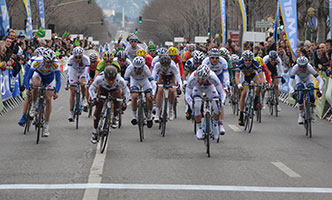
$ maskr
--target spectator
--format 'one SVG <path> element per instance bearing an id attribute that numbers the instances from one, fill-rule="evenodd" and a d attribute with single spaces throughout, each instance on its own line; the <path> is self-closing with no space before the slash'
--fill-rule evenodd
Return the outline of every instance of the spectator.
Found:
<path id="1" fill-rule="evenodd" d="M 329 60 L 327 56 L 326 55 L 325 44 L 323 43 L 321 43 L 318 48 L 316 52 L 316 55 L 315 53 L 313 58 L 314 62 L 314 66 L 316 69 L 317 70 L 322 71 L 326 71 L 328 68 L 329 64 Z"/>
<path id="2" fill-rule="evenodd" d="M 289 58 L 286 53 L 283 46 L 279 46 L 277 51 L 278 53 L 279 58 L 280 58 L 285 69 L 285 74 L 289 69 Z"/>
<path id="3" fill-rule="evenodd" d="M 2 41 L 0 41 L 0 69 L 2 70 L 6 70 L 7 64 L 6 66 L 6 61 L 4 60 L 6 53 L 6 47 L 4 42 Z"/>

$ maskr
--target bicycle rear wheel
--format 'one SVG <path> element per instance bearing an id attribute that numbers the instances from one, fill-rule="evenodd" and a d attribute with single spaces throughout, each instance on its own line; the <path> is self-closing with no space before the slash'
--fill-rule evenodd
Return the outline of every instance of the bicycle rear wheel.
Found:
<path id="1" fill-rule="evenodd" d="M 204 133 L 205 135 L 204 142 L 206 146 L 206 152 L 208 155 L 209 158 L 210 156 L 210 137 L 211 127 L 210 125 L 211 121 L 211 117 L 209 113 L 208 112 L 205 116 L 204 121 L 205 121 L 204 125 L 205 129 L 205 133 Z"/>
<path id="2" fill-rule="evenodd" d="M 36 131 L 37 133 L 36 144 L 39 144 L 39 141 L 43 131 L 43 120 L 44 108 L 43 103 L 39 103 L 38 108 L 38 115 L 36 124 L 37 128 Z"/>
<path id="3" fill-rule="evenodd" d="M 249 125 L 248 129 L 248 133 L 251 133 L 253 125 L 254 117 L 254 110 L 252 104 L 250 107 L 248 118 L 248 124 L 249 122 L 248 127 Z"/>
<path id="4" fill-rule="evenodd" d="M 142 102 L 139 101 L 138 106 L 139 104 L 138 109 L 138 119 L 139 135 L 140 141 L 141 143 L 144 139 L 144 112 Z"/>
<path id="5" fill-rule="evenodd" d="M 165 135 L 166 130 L 167 116 L 167 112 L 168 98 L 165 98 L 164 101 L 163 113 L 161 119 L 161 134 L 163 138 Z"/>
<path id="6" fill-rule="evenodd" d="M 30 114 L 31 104 L 31 100 L 30 103 L 28 105 L 26 114 L 26 118 L 24 130 L 24 136 L 28 131 L 29 133 L 29 130 L 31 122 Z"/>
<path id="7" fill-rule="evenodd" d="M 256 117 L 258 122 L 261 123 L 261 105 L 260 98 L 258 98 L 258 110 L 256 112 Z"/>
<path id="8" fill-rule="evenodd" d="M 75 112 L 74 110 L 76 121 L 76 129 L 78 129 L 79 118 L 80 112 L 81 103 L 80 100 L 80 94 L 76 94 L 75 107 Z"/>
<path id="9" fill-rule="evenodd" d="M 111 109 L 107 108 L 106 112 L 106 116 L 104 118 L 103 124 L 104 124 L 100 133 L 100 153 L 103 153 L 106 147 L 108 139 L 110 127 L 110 123 Z"/>
<path id="10" fill-rule="evenodd" d="M 275 103 L 274 108 L 275 112 L 275 116 L 278 117 L 278 98 L 276 94 L 275 96 L 275 102 L 274 100 Z"/>

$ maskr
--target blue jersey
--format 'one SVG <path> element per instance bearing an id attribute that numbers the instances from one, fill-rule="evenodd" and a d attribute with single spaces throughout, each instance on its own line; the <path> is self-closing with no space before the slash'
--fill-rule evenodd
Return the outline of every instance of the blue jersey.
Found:
<path id="1" fill-rule="evenodd" d="M 241 71 L 244 75 L 249 77 L 250 76 L 251 76 L 257 72 L 258 73 L 262 72 L 262 69 L 258 62 L 256 60 L 252 60 L 252 64 L 248 67 L 244 65 L 244 62 L 242 57 L 241 59 L 237 64 L 236 69 L 235 67 L 235 72 L 239 72 Z"/>

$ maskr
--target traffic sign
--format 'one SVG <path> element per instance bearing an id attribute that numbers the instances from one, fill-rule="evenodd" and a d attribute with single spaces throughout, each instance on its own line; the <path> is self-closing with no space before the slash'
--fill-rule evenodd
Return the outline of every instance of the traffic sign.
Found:
<path id="1" fill-rule="evenodd" d="M 207 41 L 206 41 L 208 38 L 208 36 L 195 36 L 195 43 L 207 43 Z"/>
<path id="2" fill-rule="evenodd" d="M 266 28 L 273 27 L 273 22 L 265 21 L 256 21 L 255 23 L 255 27 L 258 28 Z"/>
<path id="3" fill-rule="evenodd" d="M 184 41 L 184 38 L 182 37 L 174 37 L 174 42 L 181 43 L 185 42 Z"/>
<path id="4" fill-rule="evenodd" d="M 165 46 L 173 46 L 175 44 L 173 42 L 169 41 L 165 41 Z"/>

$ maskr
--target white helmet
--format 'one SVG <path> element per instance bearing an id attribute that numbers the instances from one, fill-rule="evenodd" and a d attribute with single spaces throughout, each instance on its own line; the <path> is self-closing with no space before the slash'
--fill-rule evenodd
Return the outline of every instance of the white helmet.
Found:
<path id="1" fill-rule="evenodd" d="M 47 62 L 52 62 L 56 60 L 56 56 L 53 50 L 52 50 L 48 48 L 46 49 L 45 50 L 42 56 L 43 56 L 43 59 Z"/>
<path id="2" fill-rule="evenodd" d="M 297 59 L 297 63 L 299 66 L 300 67 L 305 67 L 308 63 L 309 62 L 307 58 L 304 56 L 302 56 Z"/>
<path id="3" fill-rule="evenodd" d="M 36 56 L 42 56 L 45 50 L 45 48 L 43 47 L 38 47 L 35 51 Z"/>
<path id="4" fill-rule="evenodd" d="M 235 63 L 233 62 L 237 63 L 239 60 L 239 56 L 235 54 L 232 54 L 230 57 L 230 59 L 231 63 Z"/>
<path id="5" fill-rule="evenodd" d="M 73 50 L 73 55 L 76 56 L 83 56 L 84 51 L 82 47 L 75 47 Z"/>
<path id="6" fill-rule="evenodd" d="M 133 66 L 138 69 L 141 69 L 145 64 L 145 59 L 143 57 L 139 56 L 138 56 L 134 58 L 133 61 Z"/>
<path id="7" fill-rule="evenodd" d="M 207 65 L 203 64 L 201 65 L 197 68 L 196 73 L 197 77 L 200 79 L 206 80 L 209 76 L 210 72 L 210 68 Z"/>
<path id="8" fill-rule="evenodd" d="M 228 58 L 229 54 L 229 52 L 227 48 L 223 47 L 219 49 L 220 53 L 221 56 L 225 58 L 225 57 Z"/>

